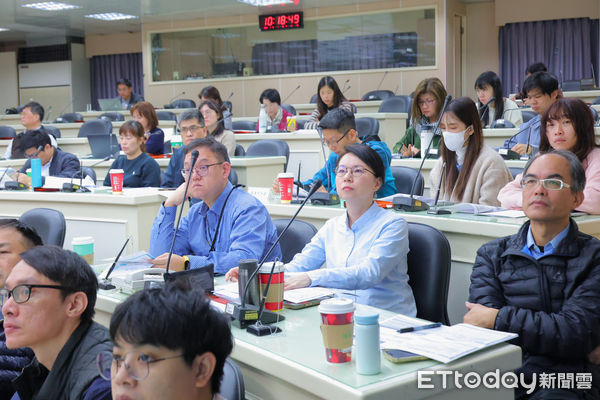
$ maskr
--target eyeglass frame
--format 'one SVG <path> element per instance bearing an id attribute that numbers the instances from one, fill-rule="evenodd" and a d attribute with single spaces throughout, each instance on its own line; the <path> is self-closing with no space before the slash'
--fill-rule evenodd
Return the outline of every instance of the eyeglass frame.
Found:
<path id="1" fill-rule="evenodd" d="M 188 127 L 179 128 L 178 126 L 178 131 L 181 133 L 191 132 L 190 133 L 197 131 L 199 129 L 205 128 L 207 126 L 203 125 L 192 125 Z"/>
<path id="2" fill-rule="evenodd" d="M 36 151 L 33 154 L 29 155 L 25 153 L 24 154 L 25 158 L 29 159 L 29 160 L 33 159 L 38 158 L 39 154 L 45 150 L 45 146 L 39 145 L 41 146 L 38 146 Z"/>
<path id="3" fill-rule="evenodd" d="M 108 351 L 103 351 L 97 354 L 96 361 L 96 365 L 99 371 L 101 378 L 105 380 L 110 381 L 112 376 L 107 377 L 104 376 L 104 371 L 101 367 L 101 357 L 104 355 L 110 355 L 110 370 L 112 375 L 112 370 L 113 364 L 116 364 L 116 371 L 115 376 L 121 368 L 120 362 L 125 366 L 127 374 L 133 379 L 137 381 L 141 381 L 145 379 L 149 376 L 150 369 L 149 368 L 151 364 L 162 361 L 186 356 L 182 354 L 150 360 L 142 360 L 146 365 L 146 372 L 145 376 L 141 377 L 134 376 L 131 372 L 131 366 L 127 363 L 125 359 L 127 355 L 133 353 L 137 353 L 148 356 L 148 355 L 140 351 L 136 350 L 132 350 L 122 355 L 121 360 L 117 360 L 112 352 Z"/>
<path id="4" fill-rule="evenodd" d="M 566 183 L 561 179 L 555 178 L 551 178 L 541 179 L 530 177 L 526 177 L 521 180 L 521 186 L 524 190 L 527 187 L 526 180 L 530 180 L 533 184 L 532 188 L 537 186 L 541 183 L 544 188 L 548 190 L 556 191 L 561 190 L 564 188 L 571 188 L 571 185 Z M 555 188 L 557 189 L 547 187 L 545 183 L 549 181 L 557 181 L 561 184 L 560 188 Z"/>
<path id="5" fill-rule="evenodd" d="M 354 177 L 360 177 L 364 175 L 364 172 L 368 172 L 374 175 L 375 175 L 375 173 L 367 168 L 359 166 L 356 166 L 351 168 L 345 167 L 343 167 L 347 169 L 344 173 L 339 173 L 339 167 L 334 168 L 334 173 L 339 177 L 344 177 L 350 170 L 350 174 Z M 358 175 L 355 175 L 355 171 L 356 169 L 360 169 L 364 171 Z"/>
<path id="6" fill-rule="evenodd" d="M 199 171 L 195 173 L 199 176 L 202 177 L 207 175 L 209 171 L 209 167 L 222 164 L 226 161 L 222 161 L 222 162 L 213 163 L 213 164 L 202 165 L 198 167 L 193 168 L 193 172 L 201 168 L 205 168 L 206 173 L 205 171 L 202 175 Z M 180 172 L 184 178 L 188 178 L 187 177 L 190 170 L 185 168 L 180 170 Z"/>
<path id="7" fill-rule="evenodd" d="M 430 105 L 438 101 L 436 100 L 438 99 L 428 99 L 426 100 L 419 100 L 417 101 L 417 105 L 419 106 L 426 105 L 424 104 Z"/>
<path id="8" fill-rule="evenodd" d="M 18 304 L 23 304 L 29 301 L 31 296 L 32 288 L 49 288 L 71 292 L 75 291 L 73 288 L 65 286 L 59 285 L 54 285 L 32 284 L 19 284 L 14 287 L 10 290 L 6 288 L 0 288 L 0 307 L 4 305 L 6 301 L 12 297 L 14 302 Z M 28 295 L 26 300 L 22 301 L 17 301 L 14 297 L 14 291 L 20 287 L 28 287 L 29 291 Z M 3 294 L 6 293 L 6 296 Z"/>
<path id="9" fill-rule="evenodd" d="M 344 132 L 343 135 L 338 139 L 334 141 L 336 142 L 330 145 L 335 145 L 339 144 L 339 143 L 343 138 L 347 136 L 347 134 L 354 128 L 351 128 Z M 324 145 L 330 146 L 329 142 L 327 141 L 323 138 L 322 141 Z M 322 131 L 322 129 L 320 130 Z M 322 132 L 321 133 L 322 136 Z"/>

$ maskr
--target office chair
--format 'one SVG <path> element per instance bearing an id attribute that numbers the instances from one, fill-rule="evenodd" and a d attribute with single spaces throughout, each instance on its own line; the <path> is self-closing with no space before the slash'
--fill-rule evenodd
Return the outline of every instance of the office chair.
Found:
<path id="1" fill-rule="evenodd" d="M 14 128 L 10 126 L 0 126 L 0 138 L 13 138 L 16 136 L 16 132 Z"/>
<path id="2" fill-rule="evenodd" d="M 95 135 L 108 135 L 112 134 L 113 127 L 111 121 L 103 119 L 95 119 L 83 123 L 78 133 L 78 137 L 85 137 Z"/>
<path id="3" fill-rule="evenodd" d="M 33 227 L 42 239 L 44 245 L 55 245 L 63 248 L 66 230 L 66 223 L 63 213 L 57 210 L 46 208 L 35 208 L 29 210 L 22 214 L 19 220 L 24 223 Z"/>
<path id="4" fill-rule="evenodd" d="M 289 159 L 289 147 L 286 141 L 280 140 L 258 140 L 251 144 L 246 151 L 246 157 L 274 156 L 285 156 L 286 160 L 284 167 L 284 172 L 287 168 L 287 164 Z"/>
<path id="5" fill-rule="evenodd" d="M 175 113 L 168 111 L 156 111 L 157 117 L 159 121 L 177 121 L 177 116 Z"/>
<path id="6" fill-rule="evenodd" d="M 79 113 L 65 113 L 58 117 L 54 122 L 57 123 L 69 123 L 82 122 L 84 121 L 84 117 Z"/>
<path id="7" fill-rule="evenodd" d="M 412 222 L 408 224 L 409 242 L 410 250 L 408 254 L 408 268 L 409 284 L 412 288 L 417 310 L 417 317 L 424 319 L 449 325 L 449 319 L 447 311 L 447 304 L 451 264 L 451 252 L 449 243 L 444 234 L 432 226 Z"/>
<path id="8" fill-rule="evenodd" d="M 61 133 L 58 127 L 45 125 L 43 127 L 46 131 L 47 133 L 52 134 L 55 138 L 56 139 L 61 138 Z"/>
<path id="9" fill-rule="evenodd" d="M 297 112 L 295 108 L 290 104 L 281 104 L 281 108 L 285 109 L 287 111 L 293 115 L 297 115 Z"/>
<path id="10" fill-rule="evenodd" d="M 297 219 L 290 225 L 290 227 L 281 239 L 280 244 L 282 255 L 282 262 L 287 263 L 291 261 L 296 254 L 301 252 L 305 245 L 310 242 L 317 232 L 316 226 L 315 228 L 311 223 Z M 287 225 L 290 219 L 283 218 L 285 219 L 276 219 L 272 220 L 277 230 L 277 234 L 279 235 Z"/>
<path id="11" fill-rule="evenodd" d="M 255 132 L 257 131 L 257 124 L 255 121 L 243 120 L 241 120 L 236 121 L 232 121 L 232 129 L 233 131 L 240 130 Z"/>
<path id="12" fill-rule="evenodd" d="M 511 128 L 515 128 L 514 124 L 508 120 L 504 119 L 500 120 L 496 120 L 491 123 L 490 126 L 491 129 L 496 129 Z"/>
<path id="13" fill-rule="evenodd" d="M 311 97 L 310 102 L 312 104 L 316 104 L 317 102 L 318 94 L 315 94 Z"/>
<path id="14" fill-rule="evenodd" d="M 372 136 L 378 135 L 380 125 L 378 120 L 374 118 L 370 117 L 365 117 L 361 118 L 355 118 L 356 126 L 356 130 L 359 137 Z"/>
<path id="15" fill-rule="evenodd" d="M 106 112 L 97 117 L 100 119 L 106 119 L 110 121 L 125 121 L 125 118 L 123 114 L 118 112 Z"/>
<path id="16" fill-rule="evenodd" d="M 410 194 L 413 183 L 415 178 L 418 173 L 419 177 L 415 185 L 415 189 L 414 194 L 419 196 L 423 195 L 424 189 L 424 178 L 421 173 L 417 170 L 409 167 L 401 166 L 390 166 L 394 178 L 396 189 L 396 193 Z"/>
<path id="17" fill-rule="evenodd" d="M 189 99 L 177 99 L 179 100 L 174 100 L 170 105 L 170 107 L 164 107 L 167 108 L 181 109 L 184 108 L 196 108 L 196 104 L 193 100 Z"/>
<path id="18" fill-rule="evenodd" d="M 523 110 L 522 113 L 523 121 L 524 123 L 527 122 L 533 118 L 537 115 L 534 111 L 527 110 Z"/>
<path id="19" fill-rule="evenodd" d="M 97 181 L 97 176 L 95 171 L 93 168 L 84 166 L 83 168 L 82 166 L 83 178 L 89 176 L 93 181 L 95 185 Z"/>
<path id="20" fill-rule="evenodd" d="M 239 367 L 229 357 L 225 361 L 219 395 L 228 400 L 245 400 L 245 387 L 243 375 Z"/>
<path id="21" fill-rule="evenodd" d="M 360 99 L 363 101 L 369 101 L 384 100 L 386 99 L 394 96 L 394 92 L 393 92 L 389 90 L 375 90 L 373 91 L 368 92 Z"/>
<path id="22" fill-rule="evenodd" d="M 236 144 L 235 153 L 234 151 L 234 156 L 241 157 L 241 156 L 245 156 L 246 152 L 243 146 L 239 144 Z"/>
<path id="23" fill-rule="evenodd" d="M 383 100 L 377 112 L 384 113 L 384 112 L 391 113 L 406 113 L 410 114 L 411 107 L 412 103 L 412 99 L 408 96 L 400 95 L 402 96 L 397 96 L 389 97 Z"/>
<path id="24" fill-rule="evenodd" d="M 522 173 L 524 169 L 525 168 L 515 167 L 509 167 L 509 170 L 514 180 L 515 178 L 516 180 L 517 175 Z"/>
<path id="25" fill-rule="evenodd" d="M 562 82 L 561 89 L 564 91 L 580 91 L 581 89 L 581 81 L 579 80 L 568 80 Z"/>
<path id="26" fill-rule="evenodd" d="M 236 185 L 238 184 L 238 177 L 237 173 L 233 167 L 231 167 L 230 172 L 228 179 L 231 184 L 235 186 Z"/>
<path id="27" fill-rule="evenodd" d="M 595 98 L 592 102 L 593 105 L 597 105 L 600 104 L 600 96 L 599 96 Z"/>

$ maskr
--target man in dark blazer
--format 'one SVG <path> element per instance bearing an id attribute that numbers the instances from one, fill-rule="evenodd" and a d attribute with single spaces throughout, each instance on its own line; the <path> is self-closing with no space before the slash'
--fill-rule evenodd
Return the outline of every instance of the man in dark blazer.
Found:
<path id="1" fill-rule="evenodd" d="M 136 103 L 144 101 L 144 97 L 133 92 L 132 87 L 130 80 L 126 78 L 123 78 L 117 81 L 117 88 L 119 96 L 117 99 L 120 100 L 123 109 L 129 110 Z"/>
<path id="2" fill-rule="evenodd" d="M 41 160 L 42 168 L 42 180 L 46 176 L 66 177 L 67 178 L 79 177 L 80 166 L 78 158 L 74 155 L 53 147 L 51 144 L 49 135 L 43 127 L 37 130 L 25 132 L 21 139 L 21 148 L 28 159 L 24 165 L 18 172 L 17 180 L 22 183 L 31 186 L 31 178 L 26 175 L 27 168 L 31 168 L 31 159 L 38 158 Z"/>

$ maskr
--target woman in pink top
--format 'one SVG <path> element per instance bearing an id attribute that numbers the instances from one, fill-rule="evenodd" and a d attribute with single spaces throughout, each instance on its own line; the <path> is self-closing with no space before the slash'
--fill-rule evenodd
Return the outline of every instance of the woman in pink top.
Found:
<path id="1" fill-rule="evenodd" d="M 592 214 L 600 214 L 600 149 L 595 142 L 594 121 L 592 113 L 587 105 L 581 100 L 574 98 L 561 98 L 551 105 L 541 117 L 539 152 L 545 152 L 553 149 L 560 150 L 569 150 L 577 156 L 584 166 L 586 178 L 586 184 L 584 190 L 584 200 L 577 210 Z M 522 208 L 522 191 L 521 184 L 522 176 L 520 173 L 515 179 L 504 187 L 499 193 L 498 198 L 502 207 L 516 209 Z"/>

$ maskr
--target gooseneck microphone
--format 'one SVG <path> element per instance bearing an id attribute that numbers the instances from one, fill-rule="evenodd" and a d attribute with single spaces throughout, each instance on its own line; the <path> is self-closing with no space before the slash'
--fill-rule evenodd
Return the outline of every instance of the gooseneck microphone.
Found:
<path id="1" fill-rule="evenodd" d="M 485 127 L 486 123 L 485 122 L 486 112 L 488 117 L 489 116 L 489 112 L 490 104 L 496 100 L 495 96 L 494 98 L 493 96 L 480 110 L 480 119 L 482 123 Z"/>
<path id="2" fill-rule="evenodd" d="M 379 90 L 381 86 L 389 71 L 385 71 L 385 72 L 382 78 L 379 83 L 379 85 L 378 85 L 376 90 Z"/>
<path id="3" fill-rule="evenodd" d="M 172 109 L 172 102 L 176 99 L 186 94 L 186 91 L 182 91 L 182 92 L 171 98 L 165 106 L 165 108 L 170 108 L 166 106 L 170 106 Z"/>
<path id="4" fill-rule="evenodd" d="M 410 197 L 398 196 L 393 198 L 393 205 L 394 209 L 408 211 L 412 212 L 417 211 L 421 211 L 429 209 L 428 204 L 414 198 L 414 194 L 417 181 L 421 173 L 424 163 L 427 158 L 434 139 L 432 138 L 427 147 L 424 154 L 417 174 L 416 174 L 411 187 Z M 451 95 L 446 96 L 444 104 L 434 128 L 433 131 L 434 136 L 440 136 L 438 130 L 443 115 L 452 97 Z"/>
<path id="5" fill-rule="evenodd" d="M 441 190 L 442 181 L 445 179 L 446 173 L 446 162 L 443 162 L 442 169 L 442 173 L 440 177 L 440 180 L 438 184 L 437 192 L 434 203 L 433 208 L 435 209 L 429 209 L 427 212 L 428 214 L 439 215 L 451 214 L 451 211 L 446 209 L 439 209 L 438 202 Z"/>
<path id="6" fill-rule="evenodd" d="M 175 229 L 173 235 L 172 241 L 169 252 L 167 262 L 165 275 L 169 275 L 169 269 L 177 233 L 179 228 L 180 222 L 182 215 L 184 206 L 187 196 L 187 194 L 191 180 L 192 175 L 194 166 L 199 156 L 198 150 L 192 151 L 190 166 L 188 174 L 188 178 L 186 184 L 184 192 L 183 200 L 180 208 L 178 217 L 176 223 Z"/>
<path id="7" fill-rule="evenodd" d="M 128 243 L 131 238 L 131 236 L 129 236 L 126 240 L 124 244 L 118 254 L 113 263 L 109 269 L 104 279 L 100 280 L 98 283 L 100 289 L 108 290 L 113 289 L 116 287 L 108 280 L 116 265 Z"/>
<path id="8" fill-rule="evenodd" d="M 79 185 L 73 183 L 73 180 L 77 172 L 73 173 L 70 183 L 64 183 L 61 192 L 67 192 L 74 193 L 72 192 L 82 193 L 91 192 L 88 188 L 83 187 L 82 183 L 83 179 L 83 160 L 80 160 L 80 170 L 78 171 L 80 175 L 80 181 Z M 92 164 L 89 168 L 92 168 L 110 159 L 111 157 L 110 155 Z"/>
<path id="9" fill-rule="evenodd" d="M 269 257 L 300 212 L 310 198 L 322 184 L 321 180 L 316 179 L 307 196 L 298 208 L 288 223 L 278 236 L 276 240 L 271 246 L 260 262 L 258 266 L 248 278 L 240 297 L 240 304 L 226 310 L 234 319 L 233 323 L 240 328 L 245 328 L 258 320 L 258 307 L 255 305 L 249 305 L 245 303 L 248 295 L 248 288 L 262 266 Z M 283 320 L 283 316 L 276 313 L 271 312 L 267 310 L 262 313 L 260 322 L 268 324 L 278 321 Z"/>
<path id="10" fill-rule="evenodd" d="M 284 104 L 296 91 L 300 89 L 301 85 L 298 85 L 293 91 L 288 94 L 281 103 L 282 104 Z"/>

